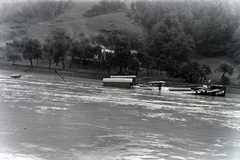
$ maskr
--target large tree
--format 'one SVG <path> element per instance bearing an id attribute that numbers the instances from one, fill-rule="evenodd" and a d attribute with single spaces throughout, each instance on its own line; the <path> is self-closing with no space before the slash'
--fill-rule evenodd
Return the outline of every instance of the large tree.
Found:
<path id="1" fill-rule="evenodd" d="M 190 82 L 195 81 L 197 81 L 200 76 L 200 64 L 196 61 L 189 61 L 191 62 L 186 62 L 182 64 L 181 69 L 181 75 L 186 81 Z"/>
<path id="2" fill-rule="evenodd" d="M 54 59 L 57 67 L 60 59 L 61 59 L 62 63 L 63 69 L 65 69 L 65 59 L 69 50 L 70 46 L 70 41 L 71 43 L 70 37 L 69 37 L 64 29 L 59 28 L 51 31 L 50 35 L 52 40 L 52 44 L 54 52 Z"/>
<path id="3" fill-rule="evenodd" d="M 108 52 L 104 53 L 105 55 L 104 59 L 104 63 L 107 67 L 107 73 L 110 73 L 112 66 L 114 65 L 115 55 L 114 53 L 109 53 Z"/>
<path id="4" fill-rule="evenodd" d="M 139 71 L 141 67 L 141 63 L 137 56 L 137 54 L 133 54 L 130 56 L 130 60 L 128 68 L 133 71 L 134 71 L 134 74 L 137 75 L 138 75 L 138 71 Z"/>
<path id="5" fill-rule="evenodd" d="M 145 50 L 143 50 L 139 52 L 136 56 L 138 59 L 140 63 L 140 68 L 141 66 L 140 70 L 144 68 L 146 71 L 147 77 L 151 76 L 150 75 L 150 73 L 154 65 L 153 66 L 153 61 L 151 57 L 145 52 L 143 51 Z"/>
<path id="6" fill-rule="evenodd" d="M 222 73 L 221 79 L 221 83 L 224 84 L 225 74 L 228 73 L 230 75 L 232 75 L 234 71 L 234 67 L 229 63 L 224 61 L 222 62 L 221 62 L 217 68 L 214 70 Z"/>
<path id="7" fill-rule="evenodd" d="M 40 42 L 38 41 L 39 40 L 26 38 L 22 40 L 23 44 L 23 57 L 24 59 L 28 59 L 30 62 L 31 67 L 33 67 L 33 59 L 39 59 L 42 55 L 42 51 Z"/>
<path id="8" fill-rule="evenodd" d="M 130 49 L 130 44 L 128 40 L 127 41 L 126 37 L 122 38 L 121 36 L 121 38 L 119 37 L 116 42 L 115 45 L 114 51 L 115 53 L 115 62 L 119 67 L 119 74 L 122 74 L 123 68 L 127 68 L 129 64 L 131 52 Z"/>

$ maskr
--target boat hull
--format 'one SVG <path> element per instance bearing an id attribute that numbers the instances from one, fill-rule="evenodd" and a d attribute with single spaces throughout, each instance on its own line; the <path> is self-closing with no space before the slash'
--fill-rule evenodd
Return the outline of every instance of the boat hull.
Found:
<path id="1" fill-rule="evenodd" d="M 211 86 L 208 88 L 200 87 L 192 88 L 192 92 L 198 95 L 202 95 L 217 96 L 225 96 L 226 94 L 226 87 L 224 86 L 218 86 L 214 85 L 216 86 Z"/>

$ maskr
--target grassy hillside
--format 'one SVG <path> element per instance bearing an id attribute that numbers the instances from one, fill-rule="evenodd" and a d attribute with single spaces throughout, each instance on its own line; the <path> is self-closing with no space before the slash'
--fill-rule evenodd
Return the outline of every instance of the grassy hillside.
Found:
<path id="1" fill-rule="evenodd" d="M 94 2 L 88 1 L 86 2 L 81 2 L 75 3 L 74 7 L 65 11 L 66 12 L 54 18 L 50 21 L 43 21 L 35 23 L 13 23 L 0 22 L 0 46 L 4 46 L 6 42 L 15 39 L 19 39 L 25 36 L 32 38 L 37 39 L 42 42 L 48 34 L 51 29 L 56 28 L 63 28 L 67 31 L 69 35 L 73 37 L 78 33 L 82 32 L 90 36 L 95 35 L 99 33 L 105 33 L 112 30 L 125 30 L 128 32 L 135 33 L 143 37 L 146 35 L 142 26 L 135 24 L 127 17 L 125 13 L 122 12 L 103 15 L 98 16 L 89 18 L 82 15 L 89 9 L 90 9 Z"/>

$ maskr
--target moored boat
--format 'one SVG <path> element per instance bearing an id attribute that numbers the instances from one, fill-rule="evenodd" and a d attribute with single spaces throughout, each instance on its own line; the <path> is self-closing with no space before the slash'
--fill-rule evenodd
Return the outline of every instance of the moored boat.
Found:
<path id="1" fill-rule="evenodd" d="M 222 85 L 208 85 L 210 86 L 203 85 L 203 87 L 195 87 L 191 88 L 192 92 L 198 95 L 202 95 L 217 96 L 225 96 L 226 94 L 226 86 Z"/>

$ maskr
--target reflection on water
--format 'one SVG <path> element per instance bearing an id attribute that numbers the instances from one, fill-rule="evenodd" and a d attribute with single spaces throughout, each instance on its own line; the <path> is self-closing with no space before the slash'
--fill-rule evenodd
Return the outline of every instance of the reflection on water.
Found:
<path id="1" fill-rule="evenodd" d="M 128 160 L 171 159 L 175 160 L 182 159 L 195 160 L 204 159 L 222 159 L 237 160 L 240 156 L 240 95 L 228 94 L 224 97 L 214 97 L 190 95 L 177 92 L 137 90 L 131 89 L 103 88 L 101 81 L 72 78 L 69 78 L 70 83 L 66 83 L 54 76 L 32 74 L 34 75 L 23 75 L 21 79 L 12 79 L 8 78 L 9 72 L 0 70 L 0 159 L 41 160 L 97 160 L 101 159 L 114 160 Z"/>

